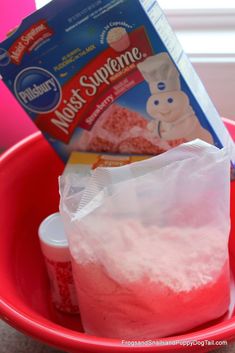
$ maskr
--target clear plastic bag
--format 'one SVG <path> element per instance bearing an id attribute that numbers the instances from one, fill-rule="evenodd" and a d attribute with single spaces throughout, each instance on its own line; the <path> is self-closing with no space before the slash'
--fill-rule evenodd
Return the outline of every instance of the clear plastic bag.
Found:
<path id="1" fill-rule="evenodd" d="M 229 306 L 229 284 L 228 241 L 230 226 L 230 211 L 229 207 L 230 187 L 230 161 L 226 152 L 199 140 L 195 140 L 171 150 L 157 157 L 117 168 L 98 168 L 86 182 L 87 186 L 82 193 L 76 191 L 80 181 L 73 176 L 60 179 L 61 204 L 60 209 L 63 217 L 73 259 L 74 273 L 83 325 L 86 332 L 92 335 L 125 339 L 151 339 L 185 331 L 224 314 Z"/>

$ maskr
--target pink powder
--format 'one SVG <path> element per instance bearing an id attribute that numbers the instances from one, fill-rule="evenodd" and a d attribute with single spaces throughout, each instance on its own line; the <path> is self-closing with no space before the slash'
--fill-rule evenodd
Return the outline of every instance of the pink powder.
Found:
<path id="1" fill-rule="evenodd" d="M 110 221 L 109 234 L 100 233 L 104 225 L 89 226 L 93 233 L 88 232 L 81 221 L 81 236 L 86 245 L 81 246 L 81 239 L 77 236 L 71 236 L 71 248 L 74 259 L 74 273 L 78 294 L 82 321 L 86 332 L 93 335 L 124 339 L 151 339 L 179 333 L 221 316 L 226 312 L 229 304 L 229 271 L 226 236 L 219 231 L 206 227 L 198 229 L 159 228 L 155 226 L 144 227 L 138 222 L 129 221 L 124 224 Z M 84 236 L 89 237 L 86 243 Z M 91 243 L 95 245 L 92 250 Z M 88 262 L 84 261 L 87 257 Z"/>
<path id="2" fill-rule="evenodd" d="M 226 312 L 229 304 L 229 293 L 228 289 L 229 283 L 228 268 L 226 264 L 222 270 L 220 275 L 214 282 L 192 290 L 189 292 L 176 292 L 160 283 L 155 283 L 144 277 L 140 282 L 134 282 L 128 287 L 121 286 L 107 276 L 106 271 L 100 266 L 93 264 L 83 266 L 75 265 L 75 276 L 79 279 L 77 282 L 77 289 L 79 297 L 80 310 L 85 331 L 92 335 L 114 338 L 127 339 L 152 339 L 182 332 L 197 326 L 203 323 L 221 316 Z"/>

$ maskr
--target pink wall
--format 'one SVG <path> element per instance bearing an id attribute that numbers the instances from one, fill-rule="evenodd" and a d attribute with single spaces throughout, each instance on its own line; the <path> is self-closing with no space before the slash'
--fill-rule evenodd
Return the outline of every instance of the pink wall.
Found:
<path id="1" fill-rule="evenodd" d="M 0 149 L 9 147 L 24 137 L 37 130 L 36 128 L 27 115 L 10 92 L 0 80 Z M 34 0 L 1 0 L 0 19 L 0 42 L 4 39 L 9 31 L 20 23 L 22 19 L 35 10 L 35 5 Z"/>

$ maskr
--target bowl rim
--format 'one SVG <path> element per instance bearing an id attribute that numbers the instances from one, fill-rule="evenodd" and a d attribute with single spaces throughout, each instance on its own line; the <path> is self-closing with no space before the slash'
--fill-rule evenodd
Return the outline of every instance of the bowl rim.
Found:
<path id="1" fill-rule="evenodd" d="M 102 352 L 122 352 L 130 350 L 134 352 L 169 352 L 171 351 L 188 352 L 189 348 L 182 343 L 192 341 L 218 340 L 225 340 L 230 341 L 235 338 L 235 316 L 224 321 L 203 329 L 189 333 L 157 339 L 151 341 L 158 342 L 178 342 L 172 346 L 162 345 L 129 346 L 122 344 L 122 340 L 116 339 L 97 337 L 67 329 L 55 323 L 51 324 L 52 323 L 44 318 L 43 325 L 39 320 L 39 316 L 35 315 L 33 319 L 20 309 L 14 306 L 4 298 L 4 294 L 0 293 L 0 316 L 4 321 L 20 331 L 48 344 L 61 349 L 70 350 L 82 349 L 94 352 L 102 348 Z M 44 140 L 41 132 L 36 132 L 22 140 L 10 148 L 0 156 L 0 170 L 3 165 L 16 157 L 19 151 L 31 148 L 32 144 L 40 143 Z M 235 122 L 228 119 L 223 119 L 225 123 L 235 126 Z M 61 327 L 64 331 L 60 330 Z"/>

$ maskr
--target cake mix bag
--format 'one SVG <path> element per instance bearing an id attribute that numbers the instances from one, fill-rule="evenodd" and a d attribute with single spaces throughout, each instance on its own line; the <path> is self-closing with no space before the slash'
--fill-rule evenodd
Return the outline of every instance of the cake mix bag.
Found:
<path id="1" fill-rule="evenodd" d="M 0 72 L 4 82 L 12 92 L 16 98 L 61 157 L 65 162 L 72 150 L 118 153 L 157 155 L 183 142 L 199 138 L 218 147 L 227 146 L 232 155 L 233 143 L 208 95 L 174 34 L 157 2 L 153 0 L 55 0 L 26 18 L 12 35 L 0 44 Z"/>
<path id="2" fill-rule="evenodd" d="M 177 147 L 161 155 L 142 161 L 115 168 L 96 168 L 82 194 L 79 190 L 80 180 L 68 175 L 61 178 L 60 189 L 61 195 L 60 210 L 63 217 L 73 261 L 74 275 L 78 296 L 81 316 L 85 332 L 97 336 L 125 339 L 152 339 L 186 331 L 224 314 L 228 308 L 230 296 L 229 286 L 230 282 L 228 250 L 228 241 L 230 226 L 229 198 L 230 192 L 229 170 L 230 166 L 229 158 L 224 149 L 220 149 L 201 141 L 197 140 Z"/>

